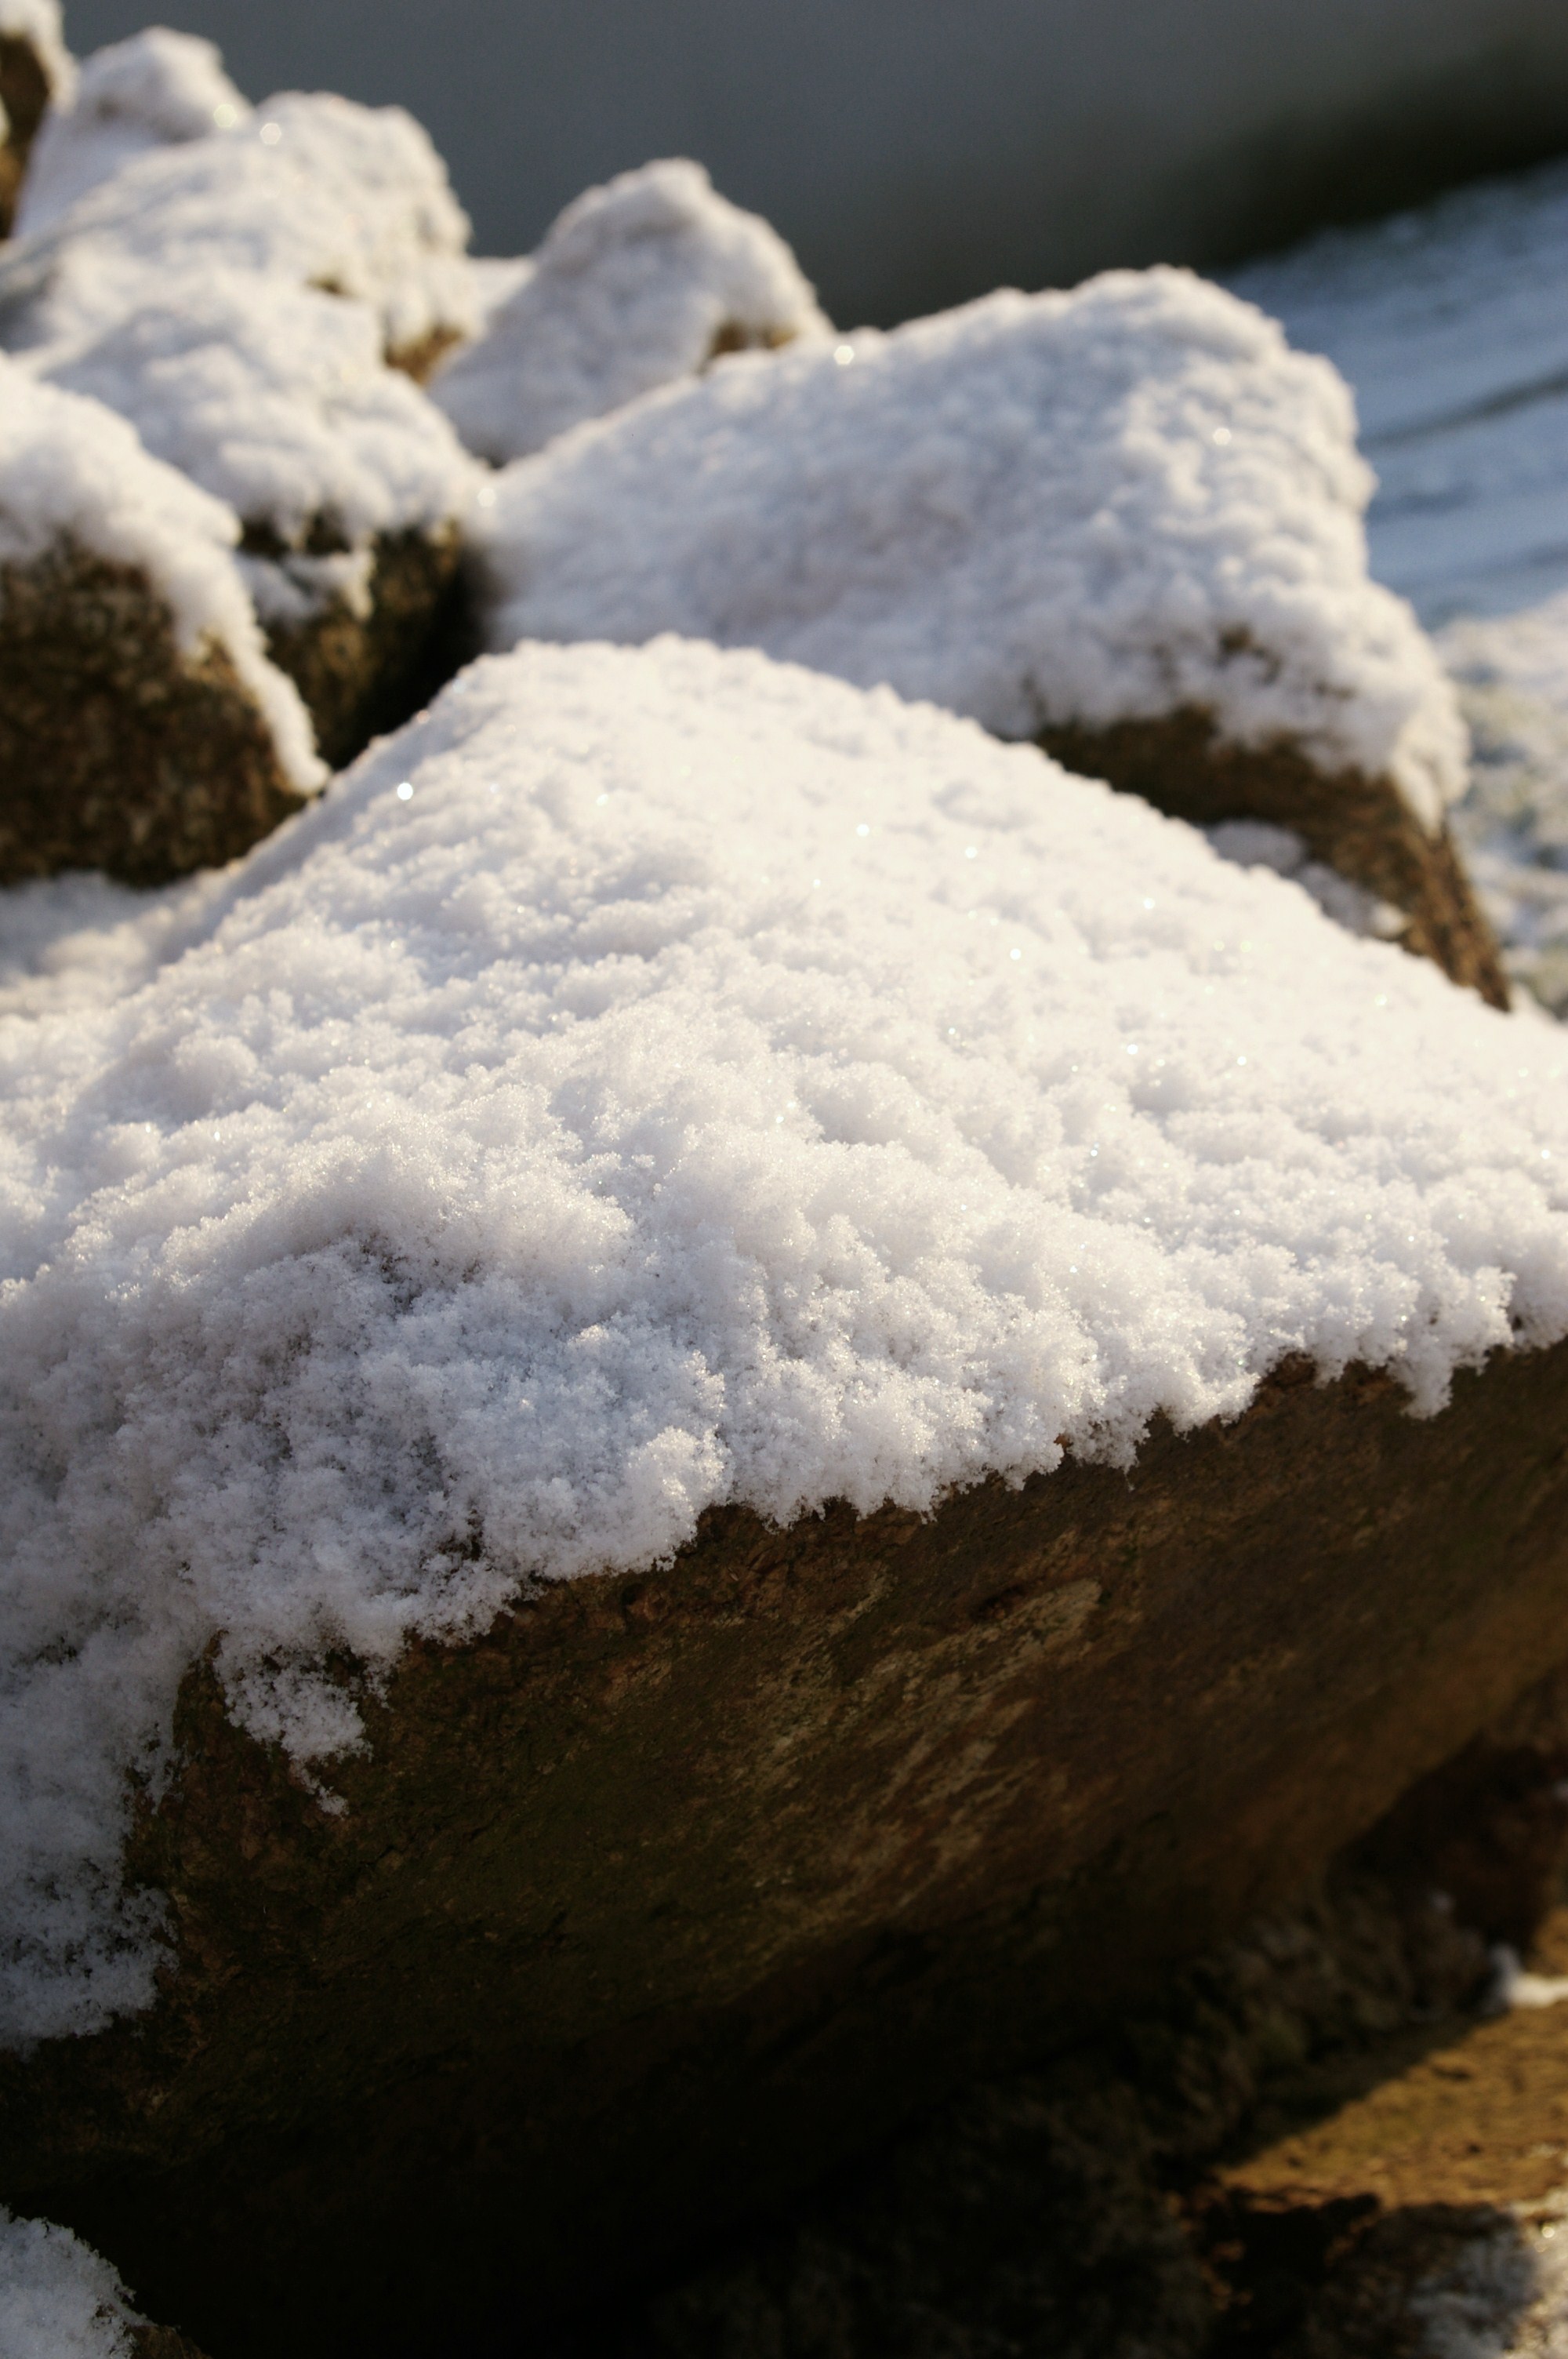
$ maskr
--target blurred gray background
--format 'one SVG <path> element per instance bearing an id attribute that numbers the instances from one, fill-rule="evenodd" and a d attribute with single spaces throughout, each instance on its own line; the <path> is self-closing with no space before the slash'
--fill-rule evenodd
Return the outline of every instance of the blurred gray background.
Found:
<path id="1" fill-rule="evenodd" d="M 157 19 L 217 39 L 233 77 L 254 99 L 283 87 L 333 88 L 371 102 L 400 101 L 425 121 L 446 157 L 483 252 L 527 251 L 562 204 L 591 180 L 659 155 L 688 153 L 707 163 L 724 193 L 767 214 L 791 240 L 840 324 L 890 321 L 1006 283 L 1067 283 L 1103 265 L 1176 258 L 1216 266 L 1279 244 L 1322 221 L 1360 217 L 1466 178 L 1568 149 L 1568 0 L 165 0 Z M 68 38 L 79 53 L 141 27 L 150 0 L 66 0 Z"/>

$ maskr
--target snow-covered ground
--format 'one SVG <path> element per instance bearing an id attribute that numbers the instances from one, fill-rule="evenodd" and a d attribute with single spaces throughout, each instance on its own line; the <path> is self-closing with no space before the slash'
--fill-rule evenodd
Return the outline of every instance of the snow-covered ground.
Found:
<path id="1" fill-rule="evenodd" d="M 1353 232 L 1336 232 L 1237 276 L 1235 288 L 1281 320 L 1293 344 L 1332 358 L 1356 390 L 1364 450 L 1380 481 L 1368 523 L 1373 573 L 1415 603 L 1457 679 L 1476 752 L 1472 787 L 1454 821 L 1514 973 L 1559 1015 L 1568 1014 L 1568 163 L 1460 192 L 1420 212 Z"/>

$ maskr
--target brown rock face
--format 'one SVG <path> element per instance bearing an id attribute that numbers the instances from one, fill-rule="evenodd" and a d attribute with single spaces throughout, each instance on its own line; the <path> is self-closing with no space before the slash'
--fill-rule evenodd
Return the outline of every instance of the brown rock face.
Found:
<path id="1" fill-rule="evenodd" d="M 1390 1379 L 1357 1373 L 1326 1388 L 1285 1370 L 1233 1426 L 1152 1437 L 1131 1473 L 1070 1465 L 1014 1493 L 993 1484 L 953 1498 L 932 1517 L 835 1510 L 781 1532 L 736 1509 L 716 1513 L 667 1571 L 543 1589 L 464 1648 L 416 1648 L 366 1711 L 369 1752 L 341 1767 L 342 1814 L 325 1812 L 276 1757 L 232 1727 L 207 1670 L 187 1677 L 173 1787 L 139 1826 L 131 1872 L 170 1895 L 179 1964 L 146 2020 L 45 2046 L 0 2071 L 0 2201 L 70 2225 L 117 2265 L 146 2304 L 221 2354 L 416 2350 L 452 2294 L 526 2285 L 535 2317 L 817 2174 L 968 2078 L 1050 2050 L 1301 1884 L 1562 1655 L 1568 1632 L 1568 1347 L 1497 1358 L 1435 1420 L 1413 1421 Z"/>
<path id="2" fill-rule="evenodd" d="M 32 145 L 50 94 L 46 70 L 30 42 L 20 35 L 0 33 L 0 104 L 4 105 L 6 131 L 0 147 L 0 237 L 10 234 L 18 192 Z"/>
<path id="3" fill-rule="evenodd" d="M 455 526 L 433 532 L 415 529 L 378 538 L 366 612 L 357 614 L 346 597 L 335 593 L 306 621 L 267 624 L 268 652 L 276 665 L 295 680 L 312 719 L 319 751 L 336 769 L 352 759 L 375 734 L 399 725 L 420 709 L 471 652 L 465 633 L 459 533 Z M 243 545 L 250 553 L 276 559 L 286 553 L 274 530 L 264 523 L 247 526 Z M 327 527 L 309 543 L 309 554 L 330 554 L 337 545 Z"/>
<path id="4" fill-rule="evenodd" d="M 0 884 L 10 885 L 71 868 L 98 868 L 127 883 L 151 886 L 237 856 L 271 831 L 303 800 L 284 774 L 269 729 L 224 648 L 211 643 L 192 658 L 179 652 L 168 610 L 140 571 L 66 546 L 30 564 L 0 567 Z"/>
<path id="5" fill-rule="evenodd" d="M 1290 744 L 1250 749 L 1222 741 L 1208 712 L 1186 708 L 1156 720 L 1126 721 L 1100 730 L 1071 724 L 1044 729 L 1038 739 L 1044 750 L 1073 770 L 1141 795 L 1157 808 L 1202 826 L 1243 817 L 1266 821 L 1301 835 L 1314 857 L 1403 912 L 1407 921 L 1400 940 L 1408 951 L 1433 958 L 1454 982 L 1476 988 L 1493 1006 L 1508 1007 L 1509 995 L 1497 948 L 1446 832 L 1429 836 L 1391 780 L 1349 772 L 1328 776 Z"/>

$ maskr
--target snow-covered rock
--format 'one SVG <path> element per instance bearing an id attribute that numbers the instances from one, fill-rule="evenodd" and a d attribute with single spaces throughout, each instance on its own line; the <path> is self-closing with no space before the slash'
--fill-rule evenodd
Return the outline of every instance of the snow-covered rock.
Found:
<path id="1" fill-rule="evenodd" d="M 949 706 L 1008 738 L 1037 737 L 1068 763 L 1205 823 L 1248 817 L 1293 830 L 1315 859 L 1405 914 L 1407 943 L 1500 999 L 1495 956 L 1444 833 L 1444 812 L 1464 785 L 1465 742 L 1452 688 L 1409 609 L 1368 578 L 1361 514 L 1370 487 L 1344 384 L 1325 363 L 1294 353 L 1260 313 L 1183 272 L 1110 275 L 1070 294 L 999 294 L 952 314 L 724 368 L 644 398 L 509 467 L 478 495 L 492 646 L 528 636 L 643 641 L 663 629 L 745 646 Z"/>
<path id="2" fill-rule="evenodd" d="M 1183 272 L 1113 273 L 1069 294 L 996 295 L 948 315 L 721 370 L 669 390 L 503 472 L 487 512 L 495 646 L 528 636 L 643 639 L 665 629 L 744 645 L 968 713 L 1004 737 L 1029 737 L 1052 723 L 1098 726 L 1200 707 L 1235 745 L 1299 744 L 1327 769 L 1393 777 L 1429 828 L 1464 786 L 1464 739 L 1450 688 L 1407 608 L 1368 579 L 1361 516 L 1370 487 L 1344 384 L 1325 363 L 1295 353 L 1260 313 Z"/>
<path id="3" fill-rule="evenodd" d="M 524 455 L 581 421 L 605 415 L 659 386 L 696 375 L 721 353 L 824 337 L 832 332 L 790 250 L 767 223 L 719 197 L 702 167 L 685 159 L 655 162 L 587 191 L 566 209 L 543 242 L 526 276 L 491 318 L 481 337 L 445 363 L 432 390 L 470 449 L 496 462 Z"/>
<path id="4" fill-rule="evenodd" d="M 240 565 L 276 661 L 298 684 L 324 753 L 334 765 L 352 756 L 373 731 L 406 717 L 427 668 L 426 651 L 456 588 L 460 517 L 470 508 L 477 473 L 445 420 L 405 375 L 385 367 L 372 308 L 277 278 L 229 270 L 172 277 L 137 308 L 48 368 L 49 381 L 96 397 L 136 426 L 146 447 L 234 510 L 244 527 Z"/>
<path id="5" fill-rule="evenodd" d="M 253 110 L 223 71 L 218 49 L 208 40 L 156 27 L 93 53 L 81 65 L 73 93 L 56 99 L 37 137 L 16 215 L 16 233 L 27 235 L 63 213 L 76 200 L 139 154 L 169 145 L 182 144 L 246 122 Z"/>
<path id="6" fill-rule="evenodd" d="M 131 427 L 98 403 L 43 384 L 0 358 L 0 745 L 7 793 L 0 821 L 0 874 L 11 879 L 69 866 L 102 865 L 131 877 L 156 878 L 243 850 L 319 783 L 321 771 L 297 691 L 269 661 L 233 554 L 240 528 L 232 512 L 145 451 Z"/>
<path id="7" fill-rule="evenodd" d="M 371 109 L 329 95 L 283 94 L 231 128 L 135 156 L 0 257 L 0 336 L 8 349 L 59 358 L 154 299 L 161 283 L 227 269 L 276 277 L 367 302 L 377 315 L 386 354 L 418 375 L 450 341 L 471 333 L 479 314 L 464 254 L 469 227 L 427 135 L 402 109 Z"/>
<path id="8" fill-rule="evenodd" d="M 1343 934 L 1293 886 L 1219 861 L 1197 834 L 955 718 L 741 654 L 665 640 L 644 651 L 531 647 L 479 667 L 231 877 L 202 884 L 147 957 L 92 955 L 103 988 L 59 996 L 70 945 L 4 1000 L 5 1163 L 1 1431 L 7 1677 L 0 1751 L 11 2037 L 89 2027 L 150 1995 L 157 1905 L 114 1896 L 131 1762 L 157 1775 L 182 1671 L 211 1646 L 235 1714 L 315 1773 L 359 1738 L 353 1693 L 321 1667 L 345 1656 L 383 1675 L 416 1633 L 454 1640 L 480 1629 L 524 1582 L 658 1564 L 725 1501 L 787 1524 L 832 1499 L 925 1510 L 952 1487 L 1135 1452 L 1152 1418 L 1186 1428 L 1236 1414 L 1283 1357 L 1392 1369 L 1424 1412 L 1490 1351 L 1568 1334 L 1568 1090 L 1552 1037 L 1523 1038 L 1426 967 Z"/>
<path id="9" fill-rule="evenodd" d="M 97 398 L 135 425 L 147 447 L 234 509 L 243 525 L 243 566 L 274 658 L 304 694 L 322 752 L 336 765 L 423 701 L 458 588 L 460 526 L 477 471 L 442 417 L 385 353 L 429 354 L 479 315 L 461 247 L 467 230 L 425 136 L 405 116 L 327 99 L 283 99 L 251 119 L 214 91 L 228 88 L 209 45 L 147 35 L 89 60 L 76 108 L 55 125 L 59 146 L 47 152 L 41 225 L 0 266 L 0 341 L 37 376 Z"/>

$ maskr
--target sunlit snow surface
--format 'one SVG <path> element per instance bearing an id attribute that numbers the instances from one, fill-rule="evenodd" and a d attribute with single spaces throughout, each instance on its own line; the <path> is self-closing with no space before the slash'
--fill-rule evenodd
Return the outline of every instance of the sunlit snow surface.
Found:
<path id="1" fill-rule="evenodd" d="M 1473 786 L 1454 821 L 1514 974 L 1558 1014 L 1568 1013 L 1568 164 L 1461 192 L 1428 209 L 1362 230 L 1335 234 L 1238 276 L 1236 288 L 1282 321 L 1293 343 L 1332 358 L 1355 387 L 1365 451 L 1380 480 L 1368 524 L 1373 572 L 1415 603 L 1456 677 L 1476 750 Z"/>
<path id="2" fill-rule="evenodd" d="M 118 1889 L 127 1761 L 159 1769 L 181 1669 L 211 1644 L 238 1718 L 325 1767 L 357 1731 L 351 1697 L 313 1671 L 335 1649 L 384 1669 L 411 1636 L 482 1626 L 520 1579 L 649 1567 L 683 1544 L 708 1506 L 739 1500 L 785 1522 L 833 1498 L 925 1507 L 954 1485 L 1131 1452 L 1156 1412 L 1186 1428 L 1238 1410 L 1283 1355 L 1394 1367 L 1424 1409 L 1497 1344 L 1568 1334 L 1568 1042 L 1489 1011 L 1425 962 L 1345 933 L 1290 884 L 1217 857 L 1197 833 L 957 718 L 743 653 L 664 640 L 643 649 L 535 646 L 480 664 L 243 864 L 147 903 L 75 881 L 5 897 L 9 977 L 0 993 L 0 1916 L 13 1947 L 0 2012 L 10 2036 L 88 2027 L 147 1995 L 157 1913 Z"/>

